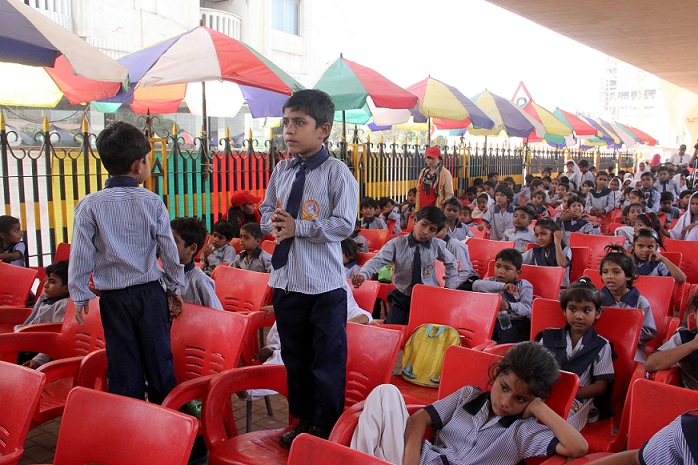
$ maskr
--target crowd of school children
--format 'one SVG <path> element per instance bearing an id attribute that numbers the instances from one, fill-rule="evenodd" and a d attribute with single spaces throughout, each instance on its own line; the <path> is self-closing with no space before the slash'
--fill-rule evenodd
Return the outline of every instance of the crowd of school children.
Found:
<path id="1" fill-rule="evenodd" d="M 109 390 L 142 399 L 147 377 L 149 401 L 160 402 L 175 384 L 167 329 L 184 301 L 222 310 L 210 274 L 219 265 L 271 274 L 279 329 L 272 328 L 259 358 L 268 363 L 283 363 L 281 356 L 293 337 L 289 328 L 298 325 L 287 308 L 323 305 L 346 294 L 347 313 L 341 319 L 366 323 L 408 324 L 412 289 L 418 284 L 439 287 L 434 262 L 443 261 L 445 288 L 501 294 L 500 317 L 491 338 L 498 343 L 515 343 L 491 375 L 491 392 L 468 386 L 409 416 L 395 386 L 382 385 L 369 395 L 351 446 L 398 464 L 517 463 L 528 457 L 558 454 L 573 457 L 585 455 L 587 444 L 579 432 L 587 424 L 612 415 L 607 401 L 614 378 L 612 344 L 593 329 L 606 307 L 639 308 L 645 313 L 635 357 L 651 373 L 679 364 L 686 389 L 698 389 L 698 341 L 695 329 L 680 329 L 648 357 L 644 346 L 659 333 L 648 302 L 633 284 L 639 276 L 672 276 L 679 284 L 687 279 L 683 272 L 662 254 L 664 239 L 698 240 L 698 198 L 690 189 L 686 174 L 665 166 L 628 173 L 597 170 L 585 160 L 567 162 L 565 173 L 544 169 L 541 177 L 527 176 L 522 187 L 491 172 L 486 181 L 476 180 L 461 198 L 446 198 L 441 208 L 429 205 L 415 211 L 416 188 L 410 190 L 403 204 L 387 197 L 359 199 L 359 219 L 347 228 L 325 223 L 322 230 L 288 228 L 298 215 L 311 220 L 344 208 L 343 216 L 351 219 L 352 205 L 336 196 L 292 207 L 299 170 L 314 181 L 300 188 L 314 196 L 313 189 L 339 189 L 322 169 L 347 170 L 323 157 L 323 142 L 332 111 L 320 112 L 301 98 L 285 105 L 284 131 L 293 134 L 288 146 L 298 145 L 298 158 L 274 169 L 266 201 L 246 191 L 233 193 L 227 217 L 213 224 L 208 243 L 204 221 L 193 217 L 171 219 L 160 198 L 139 186 L 150 174 L 148 141 L 132 126 L 119 122 L 100 134 L 97 143 L 105 167 L 111 175 L 104 190 L 85 197 L 76 208 L 70 259 L 47 266 L 45 286 L 24 326 L 63 320 L 69 296 L 75 303 L 76 318 L 81 322 L 89 300 L 99 294 L 102 320 L 108 336 Z M 520 277 L 523 264 L 565 268 L 559 302 L 567 323 L 563 328 L 545 330 L 529 343 L 533 294 L 532 284 Z M 570 284 L 570 233 L 601 234 L 600 224 L 613 211 L 620 211 L 623 224 L 613 233 L 625 238 L 625 246 L 609 246 L 599 268 L 604 287 L 597 289 L 586 276 Z M 662 431 L 639 452 L 628 453 L 629 463 L 696 463 L 696 420 Z M 310 291 L 291 288 L 299 281 L 280 271 L 314 257 L 319 263 L 328 250 L 336 256 L 340 249 L 344 266 L 339 290 L 313 292 L 317 282 L 301 281 Z M 360 309 L 353 298 L 350 284 L 357 288 L 391 262 L 393 289 L 384 321 L 380 309 Z M 581 384 L 566 422 L 543 403 L 559 375 L 558 368 L 578 374 Z M 495 241 L 511 241 L 516 245 L 496 253 L 493 276 L 483 279 L 472 269 L 468 239 L 484 235 Z M 1 260 L 24 267 L 26 250 L 19 220 L 10 216 L 0 216 Z M 318 421 L 317 412 L 304 413 L 310 400 L 291 399 L 292 414 L 302 421 L 280 440 L 285 448 L 303 431 L 326 438 L 332 423 Z M 259 246 L 266 235 L 283 249 L 284 241 L 297 240 L 295 247 L 308 247 L 306 258 L 290 255 L 279 262 Z M 389 239 L 372 257 L 359 266 L 358 252 L 368 252 L 363 229 L 388 229 Z M 46 354 L 22 353 L 17 361 L 33 369 L 50 360 Z M 428 426 L 441 431 L 433 443 L 423 439 Z M 131 234 L 125 234 L 123 210 L 130 210 Z M 689 312 L 698 317 L 698 296 L 689 305 Z M 293 368 L 306 362 L 293 359 L 289 368 L 289 388 Z M 312 248 L 323 242 L 335 244 L 329 249 Z M 314 127 L 308 147 L 301 140 Z M 132 367 L 133 358 L 142 360 L 142 366 Z M 309 304 L 308 296 L 322 296 Z M 251 391 L 252 397 L 268 393 Z"/>

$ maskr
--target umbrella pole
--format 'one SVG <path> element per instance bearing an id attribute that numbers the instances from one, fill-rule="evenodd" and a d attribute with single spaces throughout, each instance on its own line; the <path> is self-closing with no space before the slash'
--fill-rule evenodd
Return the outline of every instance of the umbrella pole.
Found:
<path id="1" fill-rule="evenodd" d="M 207 116 L 206 97 L 205 82 L 202 82 L 202 114 L 203 118 L 202 131 L 202 144 L 205 155 L 208 151 L 208 123 Z"/>
<path id="2" fill-rule="evenodd" d="M 427 133 L 428 131 L 427 138 L 427 147 L 430 147 L 431 145 L 431 118 L 429 115 L 427 118 L 428 128 Z"/>

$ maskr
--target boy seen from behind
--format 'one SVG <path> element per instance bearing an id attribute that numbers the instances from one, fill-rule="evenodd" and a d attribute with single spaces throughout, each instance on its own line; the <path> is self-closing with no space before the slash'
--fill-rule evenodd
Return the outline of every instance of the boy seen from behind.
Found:
<path id="1" fill-rule="evenodd" d="M 118 122 L 99 133 L 96 143 L 103 165 L 110 175 L 103 190 L 86 195 L 75 208 L 69 271 L 70 294 L 75 303 L 75 317 L 83 325 L 83 312 L 87 314 L 89 301 L 97 296 L 88 287 L 91 274 L 95 289 L 100 292 L 100 312 L 105 334 L 108 365 L 109 392 L 140 399 L 144 398 L 147 379 L 149 401 L 159 404 L 176 384 L 170 342 L 170 317 L 176 317 L 181 311 L 184 274 L 170 226 L 169 212 L 159 196 L 139 186 L 150 176 L 150 142 L 139 129 L 127 123 Z"/>
<path id="2" fill-rule="evenodd" d="M 243 225 L 240 231 L 240 245 L 243 251 L 238 254 L 230 266 L 236 268 L 265 273 L 271 273 L 272 268 L 271 259 L 271 255 L 260 247 L 263 237 L 260 225 L 256 223 L 248 223 Z"/>
<path id="3" fill-rule="evenodd" d="M 177 248 L 180 264 L 184 265 L 185 283 L 182 293 L 182 298 L 184 302 L 195 304 L 222 310 L 223 308 L 216 294 L 214 281 L 208 276 L 195 264 L 194 259 L 199 250 L 203 247 L 208 232 L 202 219 L 194 217 L 182 217 L 173 219 L 170 223 L 173 235 Z"/>

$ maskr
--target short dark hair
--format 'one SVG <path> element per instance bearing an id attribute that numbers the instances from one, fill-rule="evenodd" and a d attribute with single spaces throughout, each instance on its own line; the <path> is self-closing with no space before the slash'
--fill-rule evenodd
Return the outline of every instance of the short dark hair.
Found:
<path id="1" fill-rule="evenodd" d="M 427 206 L 418 211 L 416 217 L 416 221 L 419 221 L 423 219 L 435 224 L 437 226 L 437 230 L 441 230 L 447 222 L 447 219 L 443 211 L 435 206 Z"/>
<path id="2" fill-rule="evenodd" d="M 195 217 L 181 217 L 171 220 L 171 229 L 178 234 L 184 243 L 184 247 L 189 247 L 192 243 L 197 245 L 197 252 L 203 248 L 206 239 L 207 231 L 205 223 L 201 218 Z"/>
<path id="3" fill-rule="evenodd" d="M 558 188 L 559 186 L 563 186 L 565 190 L 565 191 L 569 191 L 569 189 L 570 187 L 568 183 L 561 182 L 558 184 Z"/>
<path id="4" fill-rule="evenodd" d="M 489 179 L 496 176 L 499 177 L 499 173 L 497 172 L 490 172 L 487 174 L 487 178 Z"/>
<path id="5" fill-rule="evenodd" d="M 417 188 L 415 187 L 408 189 L 408 196 L 411 193 L 415 195 L 417 194 Z"/>
<path id="6" fill-rule="evenodd" d="M 581 159 L 577 164 L 578 167 L 581 168 L 588 168 L 589 166 L 589 164 L 588 160 L 584 159 Z"/>
<path id="7" fill-rule="evenodd" d="M 644 172 L 643 172 L 641 176 L 641 179 L 647 177 L 652 178 L 650 179 L 654 180 L 654 176 L 652 172 L 648 171 Z"/>
<path id="8" fill-rule="evenodd" d="M 627 194 L 630 195 L 634 195 L 644 200 L 645 199 L 645 195 L 643 191 L 640 189 L 634 188 Z"/>
<path id="9" fill-rule="evenodd" d="M 68 272 L 69 264 L 68 260 L 62 260 L 55 263 L 48 265 L 45 270 L 46 276 L 48 277 L 52 274 L 61 280 L 62 285 L 68 285 Z"/>
<path id="10" fill-rule="evenodd" d="M 116 176 L 125 175 L 131 172 L 131 167 L 134 162 L 143 160 L 151 153 L 151 147 L 148 138 L 137 128 L 131 124 L 119 121 L 113 124 L 102 131 L 98 136 L 96 140 L 96 146 L 103 165 L 107 171 L 112 176 Z"/>
<path id="11" fill-rule="evenodd" d="M 475 178 L 473 181 L 473 186 L 477 187 L 478 186 L 483 184 L 484 182 L 482 178 Z"/>
<path id="12" fill-rule="evenodd" d="M 362 198 L 360 202 L 360 209 L 367 208 L 374 208 L 374 209 L 378 208 L 378 204 L 376 200 L 373 198 L 368 196 L 363 198 Z"/>
<path id="13" fill-rule="evenodd" d="M 583 186 L 586 185 L 592 187 L 592 188 L 595 187 L 595 182 L 591 180 L 587 180 L 582 184 Z"/>
<path id="14" fill-rule="evenodd" d="M 212 229 L 212 233 L 217 233 L 223 235 L 229 242 L 233 238 L 235 233 L 233 224 L 225 220 L 220 220 L 214 224 Z"/>
<path id="15" fill-rule="evenodd" d="M 292 96 L 286 101 L 282 109 L 284 111 L 288 109 L 296 111 L 302 111 L 315 120 L 317 127 L 321 126 L 327 122 L 332 127 L 334 119 L 335 106 L 329 94 L 317 89 L 305 89 L 294 92 Z"/>
<path id="16" fill-rule="evenodd" d="M 665 191 L 660 194 L 660 202 L 670 201 L 673 202 L 674 200 L 674 194 L 670 191 Z"/>
<path id="17" fill-rule="evenodd" d="M 679 199 L 683 199 L 684 197 L 691 196 L 694 192 L 690 190 L 685 190 L 679 193 Z"/>
<path id="18" fill-rule="evenodd" d="M 569 302 L 573 301 L 578 302 L 591 302 L 599 313 L 602 311 L 604 299 L 603 295 L 599 289 L 594 285 L 589 277 L 583 276 L 577 281 L 571 284 L 566 291 L 564 291 L 560 299 L 561 308 L 564 313 Z"/>
<path id="19" fill-rule="evenodd" d="M 549 182 L 553 181 L 552 180 L 551 176 L 546 175 L 541 178 L 542 183 L 543 182 L 547 180 Z"/>
<path id="20" fill-rule="evenodd" d="M 19 219 L 9 215 L 0 215 L 0 233 L 7 233 L 11 230 L 13 226 L 20 223 Z"/>
<path id="21" fill-rule="evenodd" d="M 490 181 L 487 181 L 483 182 L 483 187 L 490 187 L 494 189 L 496 186 L 494 182 Z"/>
<path id="22" fill-rule="evenodd" d="M 357 243 L 351 238 L 347 238 L 341 241 L 341 249 L 343 254 L 351 261 L 355 260 L 359 251 Z"/>
<path id="23" fill-rule="evenodd" d="M 534 180 L 534 176 L 530 173 L 528 173 L 525 177 L 524 179 L 526 184 L 532 184 L 530 183 Z"/>
<path id="24" fill-rule="evenodd" d="M 521 269 L 523 264 L 523 260 L 521 252 L 516 249 L 512 248 L 506 248 L 499 251 L 495 257 L 495 261 L 500 260 L 512 263 L 518 271 Z"/>
<path id="25" fill-rule="evenodd" d="M 514 208 L 514 212 L 521 211 L 525 213 L 528 217 L 530 221 L 534 219 L 536 215 L 532 208 L 528 206 L 524 205 L 525 206 L 518 206 Z"/>
<path id="26" fill-rule="evenodd" d="M 458 207 L 459 212 L 462 206 L 461 202 L 456 198 L 455 197 L 451 197 L 443 201 L 442 208 L 446 209 L 445 208 L 446 205 L 450 205 L 454 207 Z"/>
<path id="27" fill-rule="evenodd" d="M 519 343 L 509 349 L 501 361 L 490 368 L 490 383 L 494 383 L 500 375 L 513 374 L 522 382 L 528 386 L 532 395 L 544 399 L 548 397 L 552 388 L 560 376 L 560 369 L 553 353 L 537 342 L 528 341 Z"/>
<path id="28" fill-rule="evenodd" d="M 618 265 L 622 270 L 627 278 L 626 287 L 630 288 L 637 277 L 637 272 L 635 264 L 631 256 L 627 253 L 622 245 L 614 244 L 610 244 L 605 247 L 606 254 L 601 260 L 599 268 L 599 272 L 602 272 L 604 265 L 608 262 Z"/>
<path id="29" fill-rule="evenodd" d="M 532 188 L 545 185 L 541 179 L 535 178 L 537 179 L 532 180 L 530 184 Z"/>
<path id="30" fill-rule="evenodd" d="M 263 239 L 263 234 L 260 226 L 258 223 L 250 222 L 243 225 L 239 230 L 244 231 L 254 238 L 254 239 L 261 240 Z"/>
<path id="31" fill-rule="evenodd" d="M 388 205 L 389 203 L 393 205 L 396 205 L 395 201 L 389 197 L 387 197 L 383 196 L 385 197 L 380 197 L 379 201 L 378 199 L 378 204 L 381 209 Z"/>
<path id="32" fill-rule="evenodd" d="M 546 195 L 545 191 L 541 190 L 540 190 L 533 192 L 531 195 L 532 199 L 534 197 L 538 197 L 538 196 L 543 198 L 544 201 L 546 197 Z"/>
<path id="33" fill-rule="evenodd" d="M 596 177 L 597 178 L 601 176 L 606 176 L 604 177 L 608 178 L 610 177 L 608 173 L 607 172 L 602 170 L 597 172 Z"/>
<path id="34" fill-rule="evenodd" d="M 499 185 L 495 190 L 495 194 L 497 193 L 501 193 L 506 196 L 508 201 L 510 202 L 513 200 L 514 194 L 513 190 L 509 187 L 506 185 Z"/>
<path id="35" fill-rule="evenodd" d="M 579 203 L 583 206 L 587 205 L 586 204 L 586 201 L 581 197 L 573 194 L 568 200 L 567 203 L 568 208 L 572 206 L 571 205 L 575 203 Z"/>
<path id="36" fill-rule="evenodd" d="M 469 213 L 467 214 L 472 214 L 473 209 L 469 205 L 465 205 L 461 207 L 461 212 L 467 211 Z"/>
<path id="37" fill-rule="evenodd" d="M 659 173 L 663 171 L 668 173 L 669 172 L 669 168 L 667 166 L 663 165 L 662 165 L 657 168 L 657 173 Z"/>

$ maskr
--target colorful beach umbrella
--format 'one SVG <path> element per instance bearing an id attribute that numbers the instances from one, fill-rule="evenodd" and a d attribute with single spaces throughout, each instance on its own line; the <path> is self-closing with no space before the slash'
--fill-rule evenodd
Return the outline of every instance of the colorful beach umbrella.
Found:
<path id="1" fill-rule="evenodd" d="M 572 128 L 574 134 L 578 137 L 590 136 L 594 137 L 597 133 L 597 129 L 573 114 L 556 107 L 553 113 L 556 117 Z"/>
<path id="2" fill-rule="evenodd" d="M 128 68 L 132 83 L 128 91 L 104 102 L 130 104 L 135 112 L 174 112 L 185 98 L 191 102 L 189 95 L 200 94 L 201 114 L 208 116 L 207 105 L 214 102 L 237 112 L 246 100 L 254 116 L 280 116 L 281 106 L 292 92 L 304 88 L 301 84 L 251 47 L 235 39 L 203 26 L 199 26 L 184 33 L 123 57 L 118 61 Z M 207 87 L 224 89 L 210 91 L 217 93 L 214 99 L 210 94 Z M 267 114 L 270 108 L 274 110 L 274 114 Z"/>
<path id="3" fill-rule="evenodd" d="M 374 70 L 344 58 L 340 54 L 340 58 L 330 65 L 313 87 L 329 94 L 334 101 L 336 111 L 335 120 L 360 124 L 364 124 L 368 122 L 373 112 L 371 108 L 400 109 L 412 109 L 417 103 L 417 97 L 386 78 Z"/>
<path id="4" fill-rule="evenodd" d="M 597 130 L 597 137 L 602 140 L 610 148 L 614 149 L 621 148 L 622 142 L 620 138 L 610 129 L 606 127 L 597 120 L 585 116 L 581 116 L 581 119 L 593 127 Z"/>
<path id="5" fill-rule="evenodd" d="M 493 136 L 497 136 L 503 133 L 510 137 L 520 137 L 525 138 L 530 136 L 534 132 L 539 137 L 544 137 L 545 131 L 542 124 L 538 122 L 507 99 L 485 90 L 471 99 L 495 121 L 495 125 L 493 129 L 476 128 L 472 124 L 467 128 L 468 133 L 475 135 Z"/>
<path id="6" fill-rule="evenodd" d="M 629 133 L 640 143 L 646 145 L 653 146 L 657 145 L 657 140 L 651 136 L 644 132 L 638 129 L 628 125 L 615 122 L 617 126 Z"/>
<path id="7" fill-rule="evenodd" d="M 562 121 L 549 111 L 536 103 L 532 99 L 523 107 L 523 111 L 528 114 L 543 125 L 546 135 L 551 135 L 564 137 L 572 135 L 572 128 Z"/>

